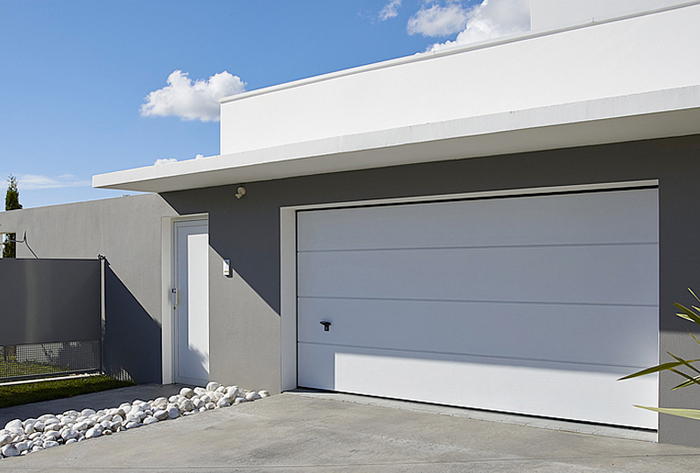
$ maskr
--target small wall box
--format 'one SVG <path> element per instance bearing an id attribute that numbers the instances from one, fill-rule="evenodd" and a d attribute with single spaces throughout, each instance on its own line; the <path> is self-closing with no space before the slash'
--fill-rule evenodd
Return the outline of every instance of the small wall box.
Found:
<path id="1" fill-rule="evenodd" d="M 224 259 L 223 262 L 223 276 L 228 277 L 232 276 L 231 275 L 230 263 L 231 263 L 230 259 Z"/>

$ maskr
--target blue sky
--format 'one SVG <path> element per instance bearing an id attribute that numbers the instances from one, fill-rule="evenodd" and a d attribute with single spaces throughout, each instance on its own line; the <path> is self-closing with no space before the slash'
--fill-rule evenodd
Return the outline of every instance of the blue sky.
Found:
<path id="1" fill-rule="evenodd" d="M 154 164 L 156 160 L 182 160 L 219 154 L 219 124 L 212 107 L 222 92 L 235 93 L 422 52 L 448 44 L 469 42 L 528 29 L 527 0 L 434 0 L 81 0 L 0 0 L 0 69 L 3 85 L 0 89 L 0 176 L 18 176 L 21 202 L 25 208 L 119 196 L 126 192 L 91 189 L 91 175 Z"/>

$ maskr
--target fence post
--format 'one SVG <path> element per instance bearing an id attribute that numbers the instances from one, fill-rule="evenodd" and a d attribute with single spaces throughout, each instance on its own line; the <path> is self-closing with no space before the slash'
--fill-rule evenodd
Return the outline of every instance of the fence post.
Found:
<path id="1" fill-rule="evenodd" d="M 101 373 L 106 373 L 104 361 L 104 347 L 105 331 L 106 309 L 105 295 L 106 269 L 106 256 L 99 254 L 98 258 L 100 261 L 100 327 L 101 325 L 99 345 L 100 367 Z"/>

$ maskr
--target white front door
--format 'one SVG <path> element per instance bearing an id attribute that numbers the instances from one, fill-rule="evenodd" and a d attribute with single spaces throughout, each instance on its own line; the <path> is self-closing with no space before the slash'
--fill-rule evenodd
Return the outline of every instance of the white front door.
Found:
<path id="1" fill-rule="evenodd" d="M 189 220 L 175 223 L 176 252 L 175 259 L 175 282 L 176 300 L 174 305 L 175 315 L 175 382 L 204 385 L 209 379 L 208 268 L 208 220 Z"/>

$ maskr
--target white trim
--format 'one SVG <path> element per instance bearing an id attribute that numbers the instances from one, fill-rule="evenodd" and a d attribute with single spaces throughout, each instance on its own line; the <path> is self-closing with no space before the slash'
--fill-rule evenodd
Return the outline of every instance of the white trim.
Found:
<path id="1" fill-rule="evenodd" d="M 183 221 L 208 219 L 208 213 L 174 217 L 161 217 L 161 317 L 162 361 L 162 384 L 170 384 L 174 383 L 175 363 L 175 333 L 174 310 L 171 303 L 170 291 L 174 284 L 174 264 L 176 248 L 174 244 L 175 234 L 174 229 L 175 223 Z"/>
<path id="2" fill-rule="evenodd" d="M 658 179 L 633 181 L 577 185 L 541 187 L 425 196 L 326 203 L 283 207 L 280 208 L 280 283 L 281 343 L 281 391 L 287 391 L 297 388 L 297 252 L 297 225 L 296 212 L 304 210 L 395 204 L 403 204 L 433 201 L 463 200 L 507 196 L 522 196 L 566 192 L 585 192 L 658 186 Z"/>
<path id="3" fill-rule="evenodd" d="M 162 384 L 172 384 L 174 377 L 173 363 L 174 359 L 173 350 L 174 337 L 173 336 L 173 313 L 170 301 L 169 291 L 172 281 L 173 221 L 174 217 L 162 217 L 161 222 L 161 292 L 162 296 L 161 301 L 162 373 Z"/>
<path id="4" fill-rule="evenodd" d="M 281 359 L 281 390 L 289 390 L 297 388 L 297 333 L 296 312 L 297 302 L 296 298 L 297 290 L 296 243 L 296 208 L 283 206 L 280 210 L 280 260 L 281 264 L 280 271 L 281 309 L 281 345 L 280 349 Z"/>

